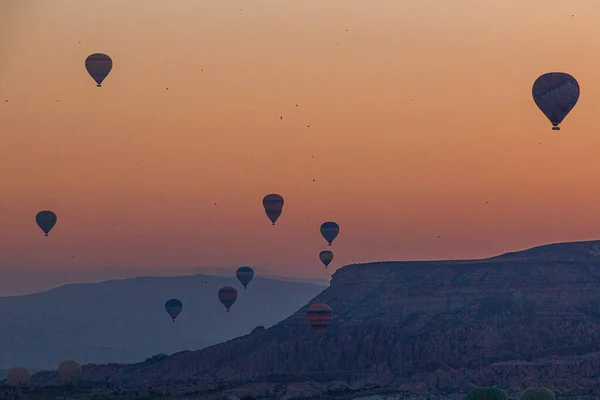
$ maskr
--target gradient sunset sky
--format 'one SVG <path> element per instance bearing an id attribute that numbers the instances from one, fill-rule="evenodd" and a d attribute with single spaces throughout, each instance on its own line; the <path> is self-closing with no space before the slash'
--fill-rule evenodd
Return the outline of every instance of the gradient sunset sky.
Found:
<path id="1" fill-rule="evenodd" d="M 26 269 L 132 267 L 228 267 L 248 264 L 286 276 L 325 278 L 342 265 L 370 261 L 486 257 L 550 242 L 600 239 L 600 5 L 599 0 L 306 0 L 188 1 L 128 0 L 0 0 L 0 268 Z M 579 102 L 556 133 L 531 98 L 531 87 L 536 77 L 551 70 L 571 73 L 582 87 Z M 99 89 L 83 67 L 87 56 L 100 51 L 113 58 L 113 70 Z M 321 222 L 336 220 L 342 229 L 332 248 L 336 257 L 327 271 L 318 260 L 318 253 L 329 246 L 318 232 Z M 285 196 L 285 208 L 276 226 L 271 225 L 261 205 L 263 195 L 275 192 Z M 59 222 L 47 238 L 35 224 L 34 215 L 45 208 L 57 213 Z"/>

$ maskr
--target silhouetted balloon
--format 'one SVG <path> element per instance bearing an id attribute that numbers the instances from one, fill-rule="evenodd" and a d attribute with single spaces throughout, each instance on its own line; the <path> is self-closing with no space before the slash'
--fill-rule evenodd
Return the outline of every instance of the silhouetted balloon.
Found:
<path id="1" fill-rule="evenodd" d="M 263 207 L 266 209 L 272 208 L 276 208 L 280 209 L 282 208 L 284 204 L 284 200 L 282 196 L 278 194 L 267 194 L 263 199 Z"/>
<path id="2" fill-rule="evenodd" d="M 326 304 L 322 303 L 315 303 L 310 305 L 308 309 L 306 314 L 306 318 L 309 323 L 315 332 L 318 336 L 322 336 L 330 324 L 333 315 L 332 308 Z"/>
<path id="3" fill-rule="evenodd" d="M 321 235 L 325 238 L 329 245 L 331 247 L 332 243 L 339 233 L 339 227 L 337 223 L 333 222 L 326 222 L 321 225 L 320 229 Z"/>
<path id="4" fill-rule="evenodd" d="M 76 383 L 80 379 L 81 375 L 81 367 L 79 363 L 75 361 L 71 360 L 67 360 L 60 363 L 58 367 L 58 371 L 57 378 L 60 382 L 65 383 Z"/>
<path id="5" fill-rule="evenodd" d="M 568 74 L 559 72 L 552 72 L 544 74 L 537 78 L 533 85 L 532 92 L 535 103 L 551 122 L 553 126 L 552 130 L 561 130 L 558 126 L 577 103 L 580 93 L 580 88 L 578 83 L 575 78 Z"/>
<path id="6" fill-rule="evenodd" d="M 31 376 L 28 370 L 23 367 L 19 366 L 15 367 L 8 371 L 6 378 L 6 384 L 10 386 L 16 386 L 25 385 L 30 382 Z"/>
<path id="7" fill-rule="evenodd" d="M 466 400 L 508 400 L 508 397 L 505 392 L 498 388 L 492 387 L 478 387 L 470 390 L 466 396 Z"/>
<path id="8" fill-rule="evenodd" d="M 236 289 L 230 286 L 225 286 L 220 289 L 218 293 L 218 297 L 221 302 L 225 307 L 228 313 L 232 305 L 233 305 L 237 298 L 238 293 Z"/>
<path id="9" fill-rule="evenodd" d="M 165 309 L 167 312 L 171 317 L 173 321 L 174 322 L 176 318 L 180 313 L 182 311 L 183 305 L 181 301 L 177 299 L 169 299 L 165 304 Z"/>
<path id="10" fill-rule="evenodd" d="M 41 211 L 37 213 L 36 218 L 36 223 L 42 230 L 45 234 L 46 237 L 50 231 L 55 225 L 57 221 L 57 217 L 55 213 L 51 211 Z"/>
<path id="11" fill-rule="evenodd" d="M 252 268 L 244 266 L 239 268 L 238 269 L 236 273 L 236 277 L 244 287 L 246 290 L 246 286 L 252 281 L 254 274 L 254 272 Z"/>
<path id="12" fill-rule="evenodd" d="M 111 58 L 107 55 L 99 53 L 95 53 L 87 57 L 85 64 L 86 70 L 97 83 L 97 87 L 101 87 L 101 84 L 111 71 L 112 67 L 112 62 Z"/>
<path id="13" fill-rule="evenodd" d="M 332 252 L 328 250 L 325 250 L 320 252 L 319 257 L 321 261 L 325 266 L 327 269 L 327 267 L 332 261 L 334 256 L 333 252 Z"/>
<path id="14" fill-rule="evenodd" d="M 555 396 L 552 391 L 544 387 L 532 387 L 524 390 L 521 394 L 519 398 L 521 400 L 555 400 Z"/>
<path id="15" fill-rule="evenodd" d="M 267 194 L 263 199 L 263 205 L 266 214 L 271 221 L 274 226 L 277 220 L 282 213 L 282 209 L 284 204 L 284 200 L 282 196 L 278 194 Z"/>

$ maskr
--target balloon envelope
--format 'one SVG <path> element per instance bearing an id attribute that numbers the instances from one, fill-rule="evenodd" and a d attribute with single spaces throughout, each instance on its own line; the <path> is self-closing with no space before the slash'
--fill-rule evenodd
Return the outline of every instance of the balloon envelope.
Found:
<path id="1" fill-rule="evenodd" d="M 580 93 L 580 88 L 576 79 L 569 74 L 558 72 L 553 72 L 544 74 L 537 78 L 533 85 L 532 92 L 535 103 L 551 122 L 553 126 L 552 130 L 560 130 L 558 126 L 577 103 Z"/>
<path id="2" fill-rule="evenodd" d="M 274 226 L 275 224 L 275 223 L 282 213 L 282 210 L 266 209 L 265 208 L 265 212 L 267 216 L 271 221 Z"/>
<path id="3" fill-rule="evenodd" d="M 278 194 L 267 194 L 263 199 L 263 207 L 266 209 L 282 209 L 282 208 L 284 204 L 284 200 L 282 196 Z"/>
<path id="4" fill-rule="evenodd" d="M 282 209 L 284 204 L 284 200 L 282 196 L 278 194 L 267 194 L 263 199 L 263 205 L 266 214 L 273 224 L 273 226 L 282 213 Z"/>
<path id="5" fill-rule="evenodd" d="M 334 256 L 333 252 L 332 252 L 328 250 L 325 250 L 320 252 L 319 257 L 321 261 L 325 266 L 327 269 L 327 267 L 332 261 Z"/>
<path id="6" fill-rule="evenodd" d="M 333 222 L 326 222 L 321 225 L 320 231 L 322 235 L 326 240 L 330 246 L 339 233 L 339 227 L 337 223 Z"/>
<path id="7" fill-rule="evenodd" d="M 57 221 L 57 217 L 55 213 L 51 211 L 45 210 L 46 211 L 41 211 L 37 213 L 36 218 L 36 223 L 42 230 L 45 234 L 46 237 L 50 231 L 55 225 Z"/>
<path id="8" fill-rule="evenodd" d="M 71 360 L 67 360 L 60 363 L 58 367 L 58 372 L 57 377 L 60 382 L 67 383 L 75 383 L 80 379 L 81 375 L 81 367 L 79 363 Z"/>
<path id="9" fill-rule="evenodd" d="M 182 311 L 183 305 L 181 301 L 177 299 L 169 299 L 165 304 L 165 309 L 170 316 L 174 322 L 176 318 L 180 313 Z"/>
<path id="10" fill-rule="evenodd" d="M 28 384 L 30 381 L 31 376 L 29 372 L 26 368 L 18 366 L 20 367 L 15 367 L 8 371 L 6 378 L 6 384 L 10 386 L 18 386 Z"/>
<path id="11" fill-rule="evenodd" d="M 252 281 L 254 274 L 254 272 L 252 268 L 244 266 L 239 268 L 238 269 L 236 273 L 236 277 L 244 287 L 244 290 L 248 284 Z"/>
<path id="12" fill-rule="evenodd" d="M 108 55 L 100 53 L 96 53 L 87 57 L 85 64 L 86 70 L 97 83 L 97 87 L 101 87 L 101 84 L 111 71 L 112 67 L 112 60 Z"/>
<path id="13" fill-rule="evenodd" d="M 333 315 L 331 307 L 326 304 L 322 303 L 315 303 L 310 305 L 308 309 L 306 314 L 306 318 L 309 323 L 315 332 L 318 336 L 322 336 L 330 324 Z"/>
<path id="14" fill-rule="evenodd" d="M 225 307 L 228 313 L 232 305 L 233 305 L 237 298 L 238 293 L 236 289 L 230 286 L 225 286 L 220 289 L 218 293 L 218 297 L 221 302 Z"/>

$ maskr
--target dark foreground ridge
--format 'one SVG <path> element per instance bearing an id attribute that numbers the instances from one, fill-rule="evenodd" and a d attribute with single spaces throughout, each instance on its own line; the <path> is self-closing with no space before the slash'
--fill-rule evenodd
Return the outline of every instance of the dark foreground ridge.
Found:
<path id="1" fill-rule="evenodd" d="M 600 240 L 547 245 L 481 260 L 446 261 L 385 262 L 349 265 L 335 272 L 330 286 L 311 301 L 327 303 L 334 309 L 334 317 L 327 333 L 321 339 L 315 336 L 305 319 L 306 306 L 275 326 L 197 351 L 184 351 L 165 358 L 129 365 L 85 365 L 82 379 L 92 382 L 104 382 L 124 387 L 170 385 L 209 386 L 223 390 L 244 385 L 256 395 L 266 395 L 281 383 L 301 396 L 379 387 L 406 393 L 447 395 L 463 392 L 474 386 L 499 386 L 513 394 L 529 386 L 545 386 L 562 395 L 574 394 L 583 395 L 600 389 Z M 51 382 L 52 373 L 36 373 L 32 381 L 39 385 Z"/>

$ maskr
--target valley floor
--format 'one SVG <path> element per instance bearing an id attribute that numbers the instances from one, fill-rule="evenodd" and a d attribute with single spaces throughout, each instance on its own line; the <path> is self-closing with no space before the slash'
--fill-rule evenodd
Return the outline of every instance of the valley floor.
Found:
<path id="1" fill-rule="evenodd" d="M 144 400 L 159 399 L 182 400 L 239 400 L 249 392 L 242 387 L 217 391 L 211 390 L 203 390 L 191 387 L 162 388 L 135 390 L 126 390 L 102 388 L 63 387 L 55 386 L 42 388 L 25 388 L 18 390 L 6 387 L 0 388 L 0 400 L 54 400 L 58 399 L 65 400 Z M 269 392 L 260 395 L 254 394 L 258 400 L 298 400 L 302 399 L 319 400 L 435 400 L 439 399 L 452 400 L 461 400 L 465 398 L 465 394 L 456 394 L 444 396 L 429 395 L 425 394 L 419 395 L 414 395 L 399 393 L 395 390 L 390 388 L 382 388 L 366 390 L 359 390 L 354 392 L 321 394 L 309 393 L 297 393 L 289 392 L 287 385 L 276 385 Z M 596 396 L 557 396 L 557 400 L 600 400 L 600 394 Z M 510 399 L 519 399 L 511 395 Z"/>

